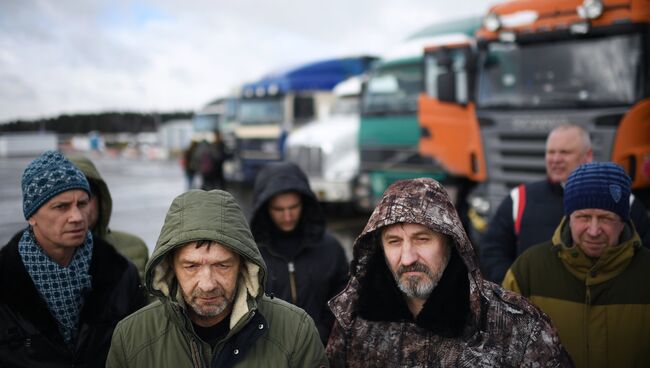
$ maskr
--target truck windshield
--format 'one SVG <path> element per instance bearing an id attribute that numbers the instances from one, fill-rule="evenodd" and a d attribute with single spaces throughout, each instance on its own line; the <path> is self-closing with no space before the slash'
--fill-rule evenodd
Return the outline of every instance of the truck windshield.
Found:
<path id="1" fill-rule="evenodd" d="M 639 34 L 614 36 L 605 38 L 584 39 L 540 44 L 489 43 L 486 49 L 482 50 L 477 103 L 479 107 L 544 108 L 586 106 L 611 106 L 632 104 L 638 99 L 637 93 L 642 89 L 637 84 L 641 79 L 641 38 Z"/>
<path id="2" fill-rule="evenodd" d="M 246 125 L 277 124 L 279 124 L 283 121 L 284 113 L 282 99 L 241 99 L 239 105 L 239 123 Z"/>
<path id="3" fill-rule="evenodd" d="M 402 113 L 414 113 L 417 109 L 417 99 L 422 87 L 422 69 L 419 59 L 413 63 L 397 65 L 380 69 L 372 73 L 368 81 L 366 89 L 362 101 L 362 109 L 363 113 L 372 115 Z"/>
<path id="4" fill-rule="evenodd" d="M 195 114 L 192 120 L 193 130 L 196 132 L 212 132 L 217 130 L 219 122 L 220 114 Z"/>

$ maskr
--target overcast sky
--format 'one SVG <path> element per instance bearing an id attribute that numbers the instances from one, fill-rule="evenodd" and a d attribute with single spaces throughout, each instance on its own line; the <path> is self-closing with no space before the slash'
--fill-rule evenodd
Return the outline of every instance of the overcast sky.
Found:
<path id="1" fill-rule="evenodd" d="M 490 6 L 502 0 L 319 0 L 183 0 L 132 1 L 110 0 L 0 0 L 0 122 L 56 116 L 62 113 L 90 113 L 106 111 L 157 111 L 194 110 L 211 100 L 227 93 L 241 83 L 254 80 L 270 70 L 293 64 L 331 57 L 366 54 L 379 54 L 417 30 L 435 22 L 484 14 Z"/>

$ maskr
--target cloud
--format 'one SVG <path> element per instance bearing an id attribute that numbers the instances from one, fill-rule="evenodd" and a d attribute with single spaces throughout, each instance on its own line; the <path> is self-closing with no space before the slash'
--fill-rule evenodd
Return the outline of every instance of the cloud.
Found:
<path id="1" fill-rule="evenodd" d="M 484 13 L 492 0 L 470 0 L 451 4 L 442 1 L 406 0 L 398 2 L 387 0 L 329 1 L 249 0 L 227 1 L 123 1 L 100 0 L 87 2 L 74 0 L 4 0 L 0 7 L 0 122 L 20 118 L 48 117 L 63 113 L 91 112 L 112 110 L 163 111 L 195 109 L 241 84 L 279 67 L 328 57 L 380 53 L 418 29 L 434 22 Z"/>

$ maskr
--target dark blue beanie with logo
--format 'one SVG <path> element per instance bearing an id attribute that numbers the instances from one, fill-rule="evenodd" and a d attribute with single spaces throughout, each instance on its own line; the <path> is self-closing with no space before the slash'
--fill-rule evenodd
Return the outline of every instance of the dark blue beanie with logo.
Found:
<path id="1" fill-rule="evenodd" d="M 564 207 L 565 215 L 569 216 L 572 212 L 582 209 L 600 209 L 609 211 L 617 214 L 625 221 L 629 220 L 630 212 L 630 205 L 631 179 L 619 165 L 608 162 L 594 162 L 582 165 L 572 172 L 568 178 L 564 190 Z"/>
<path id="2" fill-rule="evenodd" d="M 89 184 L 84 174 L 59 152 L 55 151 L 46 151 L 27 166 L 23 174 L 21 183 L 23 195 L 23 210 L 25 219 L 29 219 L 38 209 L 53 197 L 65 191 L 76 189 L 80 189 L 90 193 Z"/>

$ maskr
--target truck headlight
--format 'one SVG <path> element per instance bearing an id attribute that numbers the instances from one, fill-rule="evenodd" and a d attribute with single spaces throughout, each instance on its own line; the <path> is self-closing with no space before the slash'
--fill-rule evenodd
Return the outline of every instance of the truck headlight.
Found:
<path id="1" fill-rule="evenodd" d="M 579 16 L 585 19 L 595 19 L 602 15 L 603 9 L 603 5 L 601 0 L 585 0 L 582 5 L 577 7 L 577 12 Z"/>

